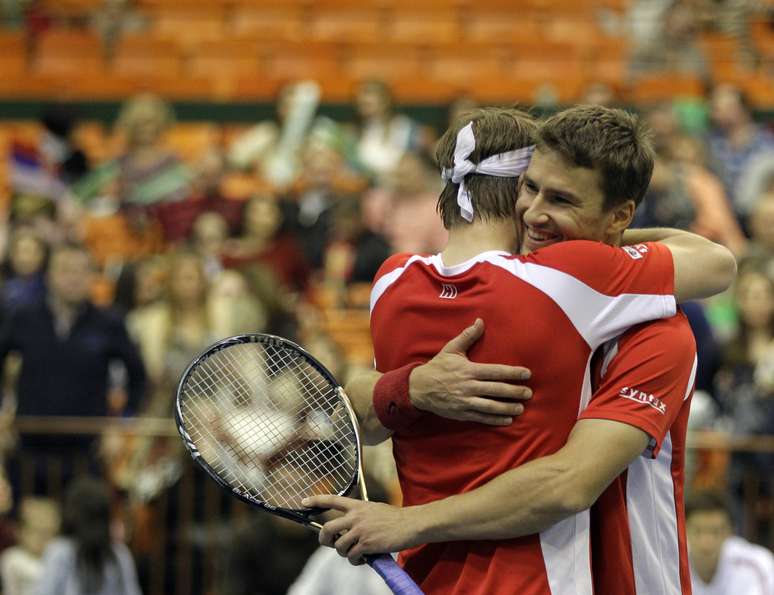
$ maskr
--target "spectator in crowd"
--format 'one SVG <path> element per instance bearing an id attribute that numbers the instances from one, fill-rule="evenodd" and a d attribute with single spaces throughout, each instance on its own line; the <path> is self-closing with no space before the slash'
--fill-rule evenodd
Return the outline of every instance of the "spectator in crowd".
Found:
<path id="1" fill-rule="evenodd" d="M 9 315 L 0 334 L 0 366 L 11 352 L 17 352 L 21 358 L 21 368 L 16 389 L 17 415 L 103 417 L 108 413 L 107 396 L 111 361 L 121 361 L 126 369 L 128 395 L 127 412 L 135 411 L 145 392 L 145 371 L 137 349 L 129 338 L 124 324 L 118 315 L 95 307 L 89 299 L 94 272 L 91 256 L 81 245 L 68 244 L 53 247 L 47 270 L 47 297 L 42 302 L 21 307 Z M 88 456 L 93 437 L 87 436 L 36 435 L 22 437 L 19 445 L 29 462 L 45 477 L 43 466 L 51 456 L 60 458 L 65 478 L 74 472 L 74 459 Z M 18 476 L 11 480 L 18 488 Z"/>
<path id="2" fill-rule="evenodd" d="M 289 205 L 268 194 L 257 194 L 250 199 L 245 206 L 243 220 L 243 231 L 240 237 L 224 244 L 221 251 L 223 263 L 225 267 L 244 269 L 257 264 L 265 267 L 273 274 L 277 283 L 290 293 L 301 293 L 307 288 L 311 271 L 301 246 L 296 236 L 290 229 L 291 209 Z"/>
<path id="3" fill-rule="evenodd" d="M 361 164 L 370 172 L 379 177 L 394 169 L 405 152 L 420 143 L 420 130 L 416 123 L 406 116 L 395 113 L 392 95 L 386 83 L 376 80 L 362 82 L 358 89 L 355 101 L 360 122 L 358 131 L 357 156 Z"/>
<path id="4" fill-rule="evenodd" d="M 202 260 L 208 278 L 212 279 L 223 270 L 221 257 L 225 243 L 229 234 L 228 224 L 225 218 L 217 212 L 207 211 L 199 215 L 194 222 L 191 234 L 191 248 Z"/>
<path id="5" fill-rule="evenodd" d="M 175 218 L 168 207 L 160 212 L 164 215 L 159 219 L 159 207 L 168 203 L 178 203 L 189 196 L 193 174 L 176 154 L 166 148 L 162 137 L 175 118 L 171 106 L 152 94 L 143 94 L 128 100 L 122 108 L 116 126 L 125 141 L 125 150 L 122 156 L 101 166 L 73 187 L 75 195 L 88 204 L 101 197 L 93 206 L 99 208 L 101 217 L 87 231 L 87 235 L 108 236 L 114 258 L 132 259 L 159 250 L 160 235 L 175 232 Z M 116 208 L 120 211 L 118 217 L 113 216 Z M 169 230 L 163 228 L 162 224 L 169 226 Z M 102 248 L 96 256 L 100 259 Z"/>
<path id="6" fill-rule="evenodd" d="M 258 123 L 235 140 L 230 149 L 228 156 L 230 163 L 241 169 L 251 169 L 273 189 L 279 191 L 285 190 L 300 173 L 303 144 L 315 119 L 320 96 L 319 86 L 313 81 L 305 80 L 286 85 L 281 89 L 276 102 L 276 121 L 266 120 Z"/>
<path id="7" fill-rule="evenodd" d="M 209 296 L 208 305 L 210 319 L 213 321 L 213 334 L 217 339 L 250 332 L 266 332 L 269 319 L 269 314 L 264 304 L 255 296 L 243 274 L 234 270 L 224 270 L 214 278 Z"/>
<path id="8" fill-rule="evenodd" d="M 434 161 L 429 155 L 419 150 L 405 153 L 386 180 L 389 191 L 390 205 L 387 209 L 387 219 L 384 233 L 394 252 L 423 253 L 437 253 L 446 245 L 448 234 L 436 212 L 436 204 L 441 184 Z"/>
<path id="9" fill-rule="evenodd" d="M 702 164 L 700 150 L 695 140 L 684 136 L 675 136 L 667 146 L 658 146 L 652 180 L 642 206 L 635 220 L 638 227 L 674 227 L 688 230 L 725 245 L 737 255 L 741 256 L 746 248 L 746 240 L 730 206 L 722 185 Z"/>
<path id="10" fill-rule="evenodd" d="M 31 228 L 20 226 L 13 231 L 2 281 L 1 298 L 4 313 L 25 305 L 40 302 L 44 297 L 45 293 L 44 272 L 48 250 L 47 245 Z"/>
<path id="11" fill-rule="evenodd" d="M 686 524 L 693 595 L 766 595 L 774 591 L 774 556 L 766 548 L 752 544 L 738 536 L 733 536 L 731 511 L 728 502 L 721 493 L 708 491 L 693 494 L 686 502 Z"/>
<path id="12" fill-rule="evenodd" d="M 112 55 L 122 36 L 126 34 L 137 34 L 146 29 L 148 24 L 147 19 L 132 6 L 132 0 L 103 0 L 102 5 L 91 13 L 91 27 L 101 38 L 108 55 Z"/>
<path id="13" fill-rule="evenodd" d="M 26 498 L 22 501 L 19 512 L 18 544 L 5 550 L 0 557 L 0 571 L 4 595 L 35 595 L 43 570 L 42 556 L 47 544 L 58 534 L 60 521 L 58 508 L 53 501 L 42 498 Z"/>
<path id="14" fill-rule="evenodd" d="M 351 283 L 370 283 L 381 265 L 390 255 L 390 247 L 384 237 L 366 228 L 363 222 L 360 199 L 354 197 L 340 198 L 334 208 L 334 218 L 331 239 L 326 248 L 324 255 L 323 282 L 332 287 L 344 288 Z"/>
<path id="15" fill-rule="evenodd" d="M 741 204 L 739 193 L 740 184 L 751 166 L 760 167 L 760 160 L 774 160 L 774 136 L 754 121 L 749 101 L 742 90 L 730 84 L 721 84 L 714 89 L 711 96 L 711 114 L 713 127 L 710 134 L 708 143 L 711 167 L 721 179 L 738 217 L 743 218 L 748 214 L 751 205 Z"/>
<path id="16" fill-rule="evenodd" d="M 46 111 L 40 120 L 44 127 L 40 145 L 40 150 L 44 163 L 50 171 L 55 172 L 58 177 L 65 185 L 69 186 L 76 182 L 89 172 L 90 167 L 87 156 L 77 144 L 74 138 L 74 133 L 77 122 L 75 114 L 70 110 L 63 107 L 54 107 Z"/>
<path id="17" fill-rule="evenodd" d="M 304 152 L 304 166 L 302 174 L 297 181 L 290 197 L 298 206 L 298 213 L 296 219 L 298 226 L 298 237 L 304 251 L 306 258 L 313 270 L 320 270 L 323 264 L 323 256 L 332 231 L 333 209 L 337 201 L 342 198 L 357 195 L 359 189 L 351 184 L 351 180 L 341 174 L 347 169 L 344 157 L 337 147 L 323 142 L 309 143 Z"/>
<path id="18" fill-rule="evenodd" d="M 729 418 L 731 432 L 742 435 L 774 434 L 774 327 L 774 283 L 766 273 L 766 263 L 751 261 L 741 265 L 735 288 L 735 297 L 739 319 L 737 336 L 727 345 L 723 358 L 723 365 L 716 378 L 716 391 L 722 411 Z M 753 473 L 761 475 L 760 493 L 764 495 L 771 495 L 774 475 L 774 456 L 768 453 L 738 452 L 732 456 L 729 472 L 729 482 L 735 494 L 741 494 L 746 475 Z M 745 519 L 749 524 L 754 524 L 756 519 Z"/>
<path id="19" fill-rule="evenodd" d="M 761 195 L 750 214 L 749 225 L 751 240 L 747 255 L 762 262 L 768 262 L 767 271 L 774 279 L 774 190 Z"/>
<path id="20" fill-rule="evenodd" d="M 132 554 L 124 544 L 114 540 L 111 535 L 111 502 L 107 487 L 103 482 L 87 477 L 73 483 L 67 491 L 63 512 L 63 536 L 54 540 L 45 550 L 42 573 L 35 595 L 141 595 Z"/>
<path id="21" fill-rule="evenodd" d="M 639 0 L 632 3 L 629 14 L 629 19 L 633 46 L 630 73 L 635 76 L 647 73 L 668 71 L 690 74 L 707 79 L 709 72 L 707 60 L 698 43 L 697 34 L 699 25 L 696 13 L 690 2 L 679 0 Z"/>
<path id="22" fill-rule="evenodd" d="M 158 301 L 163 297 L 167 269 L 164 256 L 151 256 L 136 262 L 129 262 L 122 267 L 115 284 L 113 308 L 124 316 L 133 310 L 150 305 Z"/>

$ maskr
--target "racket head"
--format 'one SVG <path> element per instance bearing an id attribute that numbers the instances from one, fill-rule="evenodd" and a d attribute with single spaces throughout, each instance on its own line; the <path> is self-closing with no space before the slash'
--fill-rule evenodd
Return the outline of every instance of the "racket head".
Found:
<path id="1" fill-rule="evenodd" d="M 303 497 L 322 494 L 347 495 L 358 480 L 361 446 L 356 424 L 342 390 L 332 373 L 312 355 L 294 342 L 274 335 L 254 333 L 229 337 L 212 345 L 189 364 L 178 384 L 175 405 L 175 421 L 183 442 L 194 460 L 218 484 L 243 501 L 284 517 L 307 524 L 310 516 L 320 511 L 303 507 L 300 502 Z"/>

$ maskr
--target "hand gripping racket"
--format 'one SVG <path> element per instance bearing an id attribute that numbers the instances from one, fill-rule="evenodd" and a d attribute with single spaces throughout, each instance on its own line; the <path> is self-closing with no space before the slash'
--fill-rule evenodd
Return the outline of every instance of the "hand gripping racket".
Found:
<path id="1" fill-rule="evenodd" d="M 211 346 L 188 366 L 179 383 L 176 399 L 176 421 L 178 430 L 193 459 L 222 487 L 243 501 L 269 512 L 319 530 L 322 526 L 309 517 L 322 511 L 304 508 L 300 502 L 305 497 L 323 494 L 346 495 L 358 482 L 362 499 L 367 500 L 362 464 L 361 447 L 356 418 L 346 395 L 331 373 L 303 348 L 283 338 L 264 334 L 246 334 L 225 339 Z M 397 595 L 421 595 L 422 591 L 388 554 L 367 557 L 367 562 Z"/>

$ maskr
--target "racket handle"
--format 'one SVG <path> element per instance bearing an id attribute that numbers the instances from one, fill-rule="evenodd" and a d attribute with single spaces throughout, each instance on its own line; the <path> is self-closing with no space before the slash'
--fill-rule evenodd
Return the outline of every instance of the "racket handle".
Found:
<path id="1" fill-rule="evenodd" d="M 390 555 L 385 554 L 374 556 L 367 556 L 366 561 L 382 578 L 395 595 L 423 595 L 422 591 L 409 575 L 402 569 L 398 565 Z"/>

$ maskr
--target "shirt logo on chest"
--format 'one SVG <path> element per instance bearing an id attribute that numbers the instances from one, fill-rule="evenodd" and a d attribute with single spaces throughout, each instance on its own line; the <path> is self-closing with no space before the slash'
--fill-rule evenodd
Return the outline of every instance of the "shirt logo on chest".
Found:
<path id="1" fill-rule="evenodd" d="M 439 295 L 440 298 L 445 299 L 453 299 L 457 297 L 458 293 L 457 289 L 454 285 L 450 284 L 442 284 L 441 288 L 441 292 Z"/>

